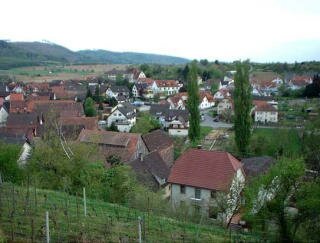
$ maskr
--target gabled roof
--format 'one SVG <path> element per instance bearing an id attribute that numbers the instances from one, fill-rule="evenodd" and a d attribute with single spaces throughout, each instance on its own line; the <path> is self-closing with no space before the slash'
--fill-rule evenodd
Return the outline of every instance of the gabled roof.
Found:
<path id="1" fill-rule="evenodd" d="M 119 93 L 128 93 L 130 92 L 127 86 L 111 86 L 110 89 L 112 92 Z"/>
<path id="2" fill-rule="evenodd" d="M 233 179 L 237 170 L 242 168 L 241 163 L 234 157 L 230 154 L 226 152 L 218 151 L 208 151 L 197 149 L 189 149 L 178 158 L 171 169 L 170 175 L 168 181 L 169 183 L 186 185 L 194 187 L 205 188 L 211 190 L 226 191 L 230 189 L 230 186 Z"/>
<path id="3" fill-rule="evenodd" d="M 83 128 L 88 129 L 95 130 L 93 129 L 98 129 L 98 122 L 97 117 L 62 117 L 59 119 L 59 123 L 64 126 L 71 125 L 83 126 Z"/>
<path id="4" fill-rule="evenodd" d="M 272 112 L 276 112 L 277 110 L 277 109 L 266 101 L 264 100 L 254 100 L 253 102 L 255 106 L 255 111 L 259 111 Z"/>
<path id="5" fill-rule="evenodd" d="M 111 155 L 116 155 L 120 157 L 123 162 L 127 162 L 131 161 L 138 148 L 138 141 L 141 135 L 139 134 L 133 133 L 115 132 L 99 130 L 89 130 L 83 129 L 80 134 L 78 139 L 82 142 L 94 143 L 96 144 L 105 145 L 101 147 L 103 154 L 106 158 Z"/>
<path id="6" fill-rule="evenodd" d="M 175 80 L 155 80 L 156 83 L 158 87 L 179 87 L 179 82 Z"/>
<path id="7" fill-rule="evenodd" d="M 168 134 L 163 131 L 159 129 L 151 132 L 142 136 L 142 138 L 147 147 L 149 152 L 157 151 L 160 150 L 165 149 L 173 145 L 173 140 Z"/>
<path id="8" fill-rule="evenodd" d="M 83 107 L 81 103 L 70 100 L 39 100 L 33 101 L 33 100 L 29 102 L 28 106 L 28 110 L 34 111 L 38 113 L 39 114 L 46 114 L 50 112 L 50 111 L 58 113 L 60 117 L 64 116 L 68 117 L 73 116 L 84 116 L 84 112 Z"/>
<path id="9" fill-rule="evenodd" d="M 6 124 L 7 127 L 22 127 L 33 126 L 37 126 L 38 124 L 38 116 L 36 113 L 32 112 L 33 113 L 24 113 L 18 114 L 13 113 L 8 116 Z"/>
<path id="10" fill-rule="evenodd" d="M 139 158 L 130 162 L 129 165 L 131 166 L 135 173 L 139 182 L 150 188 L 155 191 L 159 189 L 161 185 L 165 183 L 169 175 L 170 170 L 157 151 L 155 151 L 145 156 L 144 156 L 142 160 Z"/>
<path id="11" fill-rule="evenodd" d="M 121 113 L 129 119 L 130 119 L 135 116 L 135 107 L 133 106 L 129 103 L 123 103 L 118 105 L 116 110 L 118 109 Z"/>

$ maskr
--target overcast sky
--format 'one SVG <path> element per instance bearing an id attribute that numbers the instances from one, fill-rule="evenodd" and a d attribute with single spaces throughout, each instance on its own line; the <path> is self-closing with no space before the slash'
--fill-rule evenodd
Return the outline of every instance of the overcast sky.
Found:
<path id="1" fill-rule="evenodd" d="M 14 41 L 36 41 L 47 40 L 64 46 L 72 50 L 89 49 L 104 49 L 114 51 L 130 51 L 172 55 L 194 59 L 203 59 L 229 61 L 249 58 L 253 61 L 291 61 L 320 60 L 320 0 L 171 0 L 45 0 L 1 0 L 0 29 L 0 39 L 8 39 Z"/>

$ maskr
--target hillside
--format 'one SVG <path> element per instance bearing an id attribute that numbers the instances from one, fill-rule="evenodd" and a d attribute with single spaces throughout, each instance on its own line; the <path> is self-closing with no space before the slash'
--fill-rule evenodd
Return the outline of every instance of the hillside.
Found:
<path id="1" fill-rule="evenodd" d="M 62 46 L 53 43 L 35 42 L 7 42 L 0 39 L 0 69 L 6 69 L 25 66 L 30 66 L 59 63 L 87 64 L 94 63 L 119 64 L 139 64 L 146 63 L 169 64 L 179 64 L 188 62 L 189 60 L 177 57 L 167 56 L 162 55 L 127 52 L 119 53 L 121 52 L 114 52 L 102 50 L 86 50 L 74 52 Z"/>
<path id="2" fill-rule="evenodd" d="M 130 208 L 95 200 L 87 200 L 87 217 L 84 216 L 84 211 L 82 198 L 68 195 L 64 193 L 57 192 L 32 188 L 23 188 L 15 186 L 11 184 L 2 184 L 0 187 L 0 229 L 4 232 L 7 237 L 13 241 L 25 240 L 44 241 L 45 237 L 45 211 L 49 211 L 50 236 L 51 242 L 93 242 L 119 242 L 120 239 L 125 239 L 129 242 L 137 242 L 138 236 L 138 216 L 142 217 L 144 221 L 142 232 L 144 240 L 148 242 L 227 242 L 237 239 L 254 239 L 248 236 L 239 234 L 230 234 L 222 228 L 216 226 L 202 225 L 179 221 L 171 218 L 157 216 L 151 212 L 147 213 Z"/>

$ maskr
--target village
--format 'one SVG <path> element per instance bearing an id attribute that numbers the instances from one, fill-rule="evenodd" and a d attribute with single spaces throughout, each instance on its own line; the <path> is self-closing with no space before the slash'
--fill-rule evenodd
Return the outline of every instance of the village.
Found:
<path id="1" fill-rule="evenodd" d="M 60 138 L 65 153 L 69 158 L 68 143 L 73 142 L 97 145 L 106 169 L 112 167 L 116 161 L 131 167 L 139 182 L 155 192 L 163 190 L 165 198 L 169 199 L 173 208 L 190 206 L 207 217 L 225 222 L 229 227 L 240 228 L 245 224 L 238 209 L 238 199 L 246 182 L 254 177 L 265 173 L 275 162 L 274 158 L 264 156 L 238 159 L 223 148 L 221 142 L 228 140 L 233 126 L 234 107 L 233 96 L 235 71 L 228 71 L 222 80 L 204 80 L 198 75 L 197 82 L 199 89 L 201 125 L 205 131 L 200 142 L 195 149 L 188 145 L 189 114 L 188 109 L 188 94 L 185 86 L 186 80 L 156 80 L 151 77 L 146 77 L 145 73 L 137 68 L 125 70 L 113 69 L 105 73 L 105 81 L 95 77 L 85 80 L 56 80 L 49 82 L 14 82 L 2 83 L 0 87 L 0 134 L 2 141 L 22 145 L 22 151 L 18 160 L 20 165 L 25 165 L 32 154 L 33 148 L 50 128 L 46 125 L 49 121 L 55 125 L 54 130 Z M 279 123 L 285 118 L 282 112 L 279 116 L 279 104 L 275 98 L 282 86 L 292 90 L 300 89 L 312 83 L 312 77 L 295 75 L 287 81 L 272 73 L 262 72 L 250 77 L 253 100 L 251 111 L 252 120 L 256 127 L 260 126 L 268 128 L 279 127 Z M 222 192 L 229 196 L 226 202 L 228 206 L 224 212 L 218 210 L 217 199 Z M 136 127 L 143 119 L 154 124 L 150 128 L 140 130 Z M 211 90 L 214 84 L 217 90 Z M 317 115 L 310 110 L 311 115 Z"/>

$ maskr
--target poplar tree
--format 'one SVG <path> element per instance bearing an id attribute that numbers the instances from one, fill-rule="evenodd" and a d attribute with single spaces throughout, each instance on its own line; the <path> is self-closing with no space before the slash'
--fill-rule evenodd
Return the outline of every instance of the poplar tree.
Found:
<path id="1" fill-rule="evenodd" d="M 242 156 L 247 155 L 249 142 L 250 142 L 252 121 L 251 115 L 252 103 L 251 86 L 249 80 L 249 61 L 245 61 L 243 62 L 237 62 L 236 67 L 235 81 L 234 98 L 234 110 L 235 116 L 234 120 L 235 136 L 235 140 L 238 150 Z"/>
<path id="2" fill-rule="evenodd" d="M 200 101 L 199 94 L 199 89 L 197 81 L 197 68 L 195 63 L 192 63 L 191 66 L 188 71 L 187 78 L 187 83 L 188 83 L 187 87 L 188 97 L 187 106 L 190 113 L 189 126 L 189 128 L 188 135 L 192 143 L 194 143 L 200 139 L 200 118 L 199 105 Z"/>

